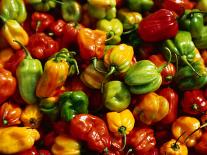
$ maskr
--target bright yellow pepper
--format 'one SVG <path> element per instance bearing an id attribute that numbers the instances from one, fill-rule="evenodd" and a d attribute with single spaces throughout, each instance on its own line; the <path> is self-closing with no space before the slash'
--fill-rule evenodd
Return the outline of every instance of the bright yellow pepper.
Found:
<path id="1" fill-rule="evenodd" d="M 27 33 L 19 23 L 15 20 L 6 20 L 1 30 L 2 35 L 12 48 L 16 50 L 21 49 L 20 45 L 17 43 L 13 41 L 15 40 L 19 41 L 22 45 L 27 45 L 29 41 L 29 37 Z"/>
<path id="2" fill-rule="evenodd" d="M 176 120 L 173 124 L 171 129 L 172 131 L 173 136 L 176 138 L 180 137 L 179 140 L 180 142 L 185 143 L 186 143 L 187 147 L 193 147 L 196 143 L 197 140 L 201 137 L 202 133 L 200 129 L 193 134 L 191 136 L 190 134 L 194 131 L 200 127 L 200 123 L 199 120 L 193 117 L 183 116 L 182 116 L 177 119 Z M 185 133 L 185 134 L 182 133 L 186 132 Z M 183 134 L 182 136 L 180 135 Z"/>
<path id="3" fill-rule="evenodd" d="M 3 154 L 12 154 L 20 152 L 26 150 L 30 148 L 34 145 L 35 141 L 39 139 L 40 138 L 40 134 L 39 133 L 36 129 L 32 129 L 27 127 L 7 127 L 5 128 L 0 128 L 0 153 Z"/>
<path id="4" fill-rule="evenodd" d="M 78 155 L 82 154 L 80 152 L 80 144 L 75 140 L 71 138 L 66 135 L 59 135 L 59 136 L 55 138 L 55 141 L 52 147 L 52 153 L 55 155 Z"/>
<path id="5" fill-rule="evenodd" d="M 174 139 L 171 139 L 171 140 L 163 144 L 160 149 L 160 155 L 188 155 L 188 150 L 186 145 L 179 142 Z"/>
<path id="6" fill-rule="evenodd" d="M 7 48 L 0 50 L 0 64 L 4 65 L 5 63 L 6 62 L 7 62 L 14 53 L 12 49 L 10 48 Z"/>
<path id="7" fill-rule="evenodd" d="M 106 115 L 108 126 L 110 131 L 114 133 L 115 135 L 119 135 L 123 136 L 124 140 L 124 145 L 122 149 L 124 149 L 124 148 L 126 144 L 126 135 L 129 134 L 130 131 L 134 128 L 135 120 L 133 115 L 129 109 L 127 109 L 119 113 L 117 112 L 108 112 Z"/>

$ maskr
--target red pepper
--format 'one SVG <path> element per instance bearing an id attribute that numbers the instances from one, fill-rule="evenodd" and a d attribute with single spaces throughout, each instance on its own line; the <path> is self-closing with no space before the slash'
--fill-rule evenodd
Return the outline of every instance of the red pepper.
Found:
<path id="1" fill-rule="evenodd" d="M 142 20 L 139 25 L 138 32 L 138 33 L 143 40 L 147 42 L 158 42 L 163 40 L 168 39 L 175 36 L 178 31 L 178 23 L 177 23 L 175 14 L 171 11 L 166 9 L 161 9 L 151 14 Z"/>
<path id="2" fill-rule="evenodd" d="M 42 32 L 50 28 L 51 25 L 54 21 L 54 17 L 51 15 L 47 13 L 34 12 L 32 15 L 31 26 L 36 32 Z"/>
<path id="3" fill-rule="evenodd" d="M 140 154 L 144 154 L 148 152 L 150 150 L 154 148 L 156 144 L 156 140 L 154 136 L 154 131 L 152 129 L 145 127 L 147 128 L 134 128 L 127 137 L 127 145 L 128 143 L 131 147 L 132 146 L 136 153 Z"/>
<path id="4" fill-rule="evenodd" d="M 48 133 L 44 136 L 43 140 L 44 142 L 44 146 L 49 147 L 53 145 L 55 141 L 55 139 L 57 135 L 54 131 L 52 131 Z"/>
<path id="5" fill-rule="evenodd" d="M 17 155 L 39 155 L 39 154 L 36 148 L 35 147 L 34 145 L 33 147 L 24 151 L 17 153 Z"/>
<path id="6" fill-rule="evenodd" d="M 159 155 L 159 149 L 155 148 L 153 148 L 146 153 L 144 154 L 147 155 Z M 140 154 L 135 154 L 138 155 Z"/>
<path id="7" fill-rule="evenodd" d="M 101 119 L 99 117 L 88 114 L 78 114 L 80 115 L 76 115 L 70 122 L 69 130 L 71 135 L 76 139 L 86 141 L 89 149 L 99 152 L 104 152 L 108 150 L 109 147 L 110 149 L 111 143 L 111 139 L 106 125 L 104 121 Z"/>
<path id="8" fill-rule="evenodd" d="M 56 132 L 54 133 L 60 134 L 64 134 L 66 131 L 66 125 L 67 125 L 65 121 L 57 121 L 59 122 L 54 122 L 53 125 L 53 130 Z"/>
<path id="9" fill-rule="evenodd" d="M 190 0 L 183 0 L 185 9 L 190 9 L 190 10 L 194 8 L 196 4 L 197 3 Z"/>
<path id="10" fill-rule="evenodd" d="M 194 115 L 201 114 L 201 113 L 206 111 L 207 109 L 207 101 L 205 97 L 204 96 L 204 92 L 202 90 L 196 89 L 198 90 L 185 91 L 181 102 L 182 106 L 182 110 L 187 113 L 190 114 Z"/>
<path id="11" fill-rule="evenodd" d="M 66 22 L 64 20 L 60 19 L 56 21 L 51 24 L 50 29 L 56 36 L 62 36 L 64 32 L 64 28 L 66 24 Z M 69 36 L 68 38 L 70 38 Z"/>
<path id="12" fill-rule="evenodd" d="M 176 91 L 168 87 L 169 88 L 164 88 L 159 91 L 158 94 L 161 96 L 165 97 L 168 101 L 169 105 L 169 109 L 168 113 L 160 122 L 160 123 L 165 124 L 170 124 L 174 122 L 177 117 L 178 105 L 178 95 Z"/>
<path id="13" fill-rule="evenodd" d="M 195 148 L 196 152 L 201 154 L 206 155 L 207 151 L 207 132 L 204 132 L 201 137 L 198 143 L 196 143 Z"/>
<path id="14" fill-rule="evenodd" d="M 28 47 L 27 47 L 33 57 L 39 59 L 43 59 L 47 58 L 51 56 L 55 53 L 59 51 L 59 46 L 58 42 L 55 41 L 50 37 L 43 33 L 37 33 L 32 35 L 31 35 L 29 39 Z"/>
<path id="15" fill-rule="evenodd" d="M 51 151 L 41 149 L 40 151 L 39 149 L 39 155 L 53 155 L 49 152 Z"/>

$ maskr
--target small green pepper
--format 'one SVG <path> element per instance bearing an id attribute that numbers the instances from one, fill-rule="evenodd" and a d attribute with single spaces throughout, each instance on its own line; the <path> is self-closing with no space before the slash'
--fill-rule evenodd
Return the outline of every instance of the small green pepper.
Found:
<path id="1" fill-rule="evenodd" d="M 59 100 L 60 108 L 61 118 L 65 120 L 65 121 L 69 121 L 77 114 L 87 114 L 88 112 L 88 104 L 89 106 L 88 96 L 82 91 L 67 91 L 60 95 Z"/>
<path id="2" fill-rule="evenodd" d="M 127 5 L 129 9 L 135 11 L 139 12 L 148 11 L 151 9 L 154 4 L 153 0 L 127 0 Z"/>
<path id="3" fill-rule="evenodd" d="M 56 5 L 57 1 L 55 0 L 28 0 L 28 3 L 31 4 L 36 11 L 41 11 L 46 12 L 56 7 Z"/>

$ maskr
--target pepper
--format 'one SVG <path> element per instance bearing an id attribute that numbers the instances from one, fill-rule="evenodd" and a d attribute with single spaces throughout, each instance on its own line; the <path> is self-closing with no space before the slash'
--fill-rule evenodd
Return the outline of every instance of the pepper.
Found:
<path id="1" fill-rule="evenodd" d="M 106 43 L 109 44 L 116 44 L 120 43 L 121 39 L 121 36 L 123 32 L 123 26 L 120 20 L 116 18 L 114 18 L 110 20 L 104 19 L 102 19 L 97 22 L 97 24 L 96 28 L 100 30 L 102 30 L 106 32 L 107 32 L 107 36 L 109 36 L 109 37 Z"/>
<path id="2" fill-rule="evenodd" d="M 147 42 L 157 42 L 165 40 L 173 37 L 177 34 L 178 30 L 178 24 L 176 20 L 176 18 L 173 12 L 169 10 L 165 9 L 161 9 L 157 11 L 144 18 L 140 23 L 138 29 L 138 34 L 141 38 L 142 39 Z"/>
<path id="3" fill-rule="evenodd" d="M 20 42 L 16 41 L 22 48 L 26 54 L 26 56 L 21 62 L 18 66 L 16 70 L 16 75 L 18 83 L 19 91 L 22 98 L 26 103 L 31 104 L 37 103 L 38 99 L 39 98 L 35 95 L 35 91 L 37 83 L 42 74 L 43 71 L 42 66 L 40 60 L 32 58 L 29 52 Z"/>
<path id="4" fill-rule="evenodd" d="M 52 153 L 55 155 L 70 155 L 68 154 L 75 155 L 80 155 L 81 153 L 80 147 L 81 147 L 78 141 L 72 138 L 67 135 L 62 134 L 58 136 L 55 139 L 55 141 L 53 145 L 52 146 Z"/>
<path id="5" fill-rule="evenodd" d="M 50 59 L 45 63 L 44 67 L 44 71 L 37 84 L 36 89 L 36 95 L 39 97 L 51 97 L 56 89 L 57 89 L 63 86 L 66 80 L 68 75 L 77 71 L 79 73 L 77 63 L 76 61 L 71 54 L 66 48 L 64 48 L 62 49 Z"/>
<path id="6" fill-rule="evenodd" d="M 158 68 L 157 68 L 155 64 L 148 60 L 141 60 L 137 62 L 132 66 L 130 67 L 126 74 L 124 78 L 125 83 L 129 86 L 130 92 L 134 94 L 143 94 L 155 91 L 156 90 L 159 88 L 162 82 L 162 77 L 160 73 L 165 65 Z"/>
<path id="7" fill-rule="evenodd" d="M 180 137 L 179 140 L 179 142 L 184 143 L 188 146 L 186 147 L 191 147 L 195 146 L 197 140 L 201 137 L 202 133 L 200 129 L 200 124 L 199 120 L 193 117 L 185 116 L 181 116 L 175 120 L 172 125 L 171 130 L 174 137 L 176 138 Z M 193 132 L 196 131 L 193 135 L 190 134 Z M 185 133 L 185 134 L 182 133 L 186 132 Z M 196 130 L 199 129 L 198 131 Z M 189 136 L 190 135 L 192 136 Z"/>
<path id="8" fill-rule="evenodd" d="M 54 22 L 50 25 L 50 30 L 53 31 L 51 32 L 55 34 L 55 36 L 61 36 L 65 34 L 62 34 L 66 32 L 64 32 L 64 28 L 66 24 L 66 22 L 64 21 L 65 20 L 59 19 L 58 20 Z M 70 38 L 69 36 L 68 38 Z"/>
<path id="9" fill-rule="evenodd" d="M 47 13 L 38 12 L 34 12 L 33 14 L 32 12 L 31 21 L 31 25 L 32 29 L 36 31 L 36 33 L 42 32 L 49 29 L 50 27 L 54 22 L 54 17 L 51 15 Z"/>
<path id="10" fill-rule="evenodd" d="M 205 0 L 201 0 L 197 2 L 199 3 L 196 4 L 196 8 L 202 11 L 207 11 L 207 2 Z"/>
<path id="11" fill-rule="evenodd" d="M 88 0 L 88 4 L 87 6 L 89 13 L 91 16 L 99 19 L 103 19 L 104 18 L 110 20 L 116 17 L 116 0 L 110 0 L 102 1 L 92 0 Z"/>
<path id="12" fill-rule="evenodd" d="M 195 148 L 196 152 L 197 152 L 204 155 L 205 153 L 206 155 L 207 149 L 207 143 L 206 145 L 207 137 L 207 132 L 204 132 L 198 142 L 197 144 L 196 142 Z"/>
<path id="13" fill-rule="evenodd" d="M 48 58 L 59 51 L 59 46 L 58 42 L 54 40 L 49 36 L 48 36 L 44 33 L 35 33 L 30 36 L 28 45 L 27 47 L 33 57 L 42 60 L 40 59 L 44 59 Z"/>
<path id="14" fill-rule="evenodd" d="M 5 154 L 14 154 L 23 151 L 32 147 L 35 142 L 36 141 L 40 138 L 40 134 L 39 133 L 36 129 L 32 129 L 27 127 L 14 127 L 16 126 L 12 127 L 0 128 L 0 137 L 1 135 L 0 144 L 1 142 L 0 149 L 0 153 Z M 14 147 L 11 147 L 12 146 Z"/>
<path id="15" fill-rule="evenodd" d="M 15 155 L 30 155 L 28 154 L 35 155 L 39 155 L 39 153 L 35 146 L 32 146 L 32 147 L 26 150 L 20 152 Z M 44 155 L 44 154 L 43 153 L 43 155 Z"/>
<path id="16" fill-rule="evenodd" d="M 134 0 L 128 0 L 127 3 L 127 5 L 129 9 L 134 11 L 139 12 L 149 11 L 152 7 L 154 5 L 154 1 L 152 0 L 138 0 L 140 1 Z"/>
<path id="17" fill-rule="evenodd" d="M 87 114 L 88 112 L 88 104 L 89 106 L 88 96 L 82 91 L 67 91 L 60 95 L 59 100 L 60 108 L 61 118 L 66 121 L 68 122 L 69 121 L 76 115 L 79 114 Z"/>
<path id="18" fill-rule="evenodd" d="M 8 62 L 10 58 L 14 55 L 14 51 L 10 48 L 7 48 L 0 50 L 0 64 L 2 64 L 5 69 L 5 65 L 7 62 L 7 60 Z"/>
<path id="19" fill-rule="evenodd" d="M 75 1 L 66 1 L 66 0 L 62 2 L 65 4 L 61 5 L 62 16 L 63 18 L 66 22 L 78 22 L 81 17 L 81 7 L 79 3 Z"/>
<path id="20" fill-rule="evenodd" d="M 168 100 L 164 97 L 157 94 L 153 92 L 147 94 L 145 94 L 140 102 L 135 107 L 133 111 L 135 118 L 148 125 L 150 125 L 157 122 L 161 120 L 166 116 L 167 116 L 169 109 L 169 105 Z"/>
<path id="21" fill-rule="evenodd" d="M 21 116 L 21 120 L 25 127 L 37 128 L 39 127 L 43 116 L 41 112 L 40 111 L 39 107 L 36 105 L 27 105 L 23 111 L 22 112 Z"/>
<path id="22" fill-rule="evenodd" d="M 75 116 L 70 122 L 69 130 L 72 136 L 78 140 L 81 140 L 86 142 L 88 146 L 89 149 L 96 151 L 100 153 L 102 152 L 106 152 L 110 147 L 111 143 L 111 139 L 106 125 L 104 121 L 100 118 L 96 116 L 94 116 L 90 114 L 79 114 Z"/>
<path id="23" fill-rule="evenodd" d="M 175 140 L 176 139 L 171 139 L 171 140 L 163 144 L 160 149 L 160 155 L 188 155 L 188 149 L 186 145 L 181 143 L 180 142 Z"/>
<path id="24" fill-rule="evenodd" d="M 50 10 L 55 8 L 56 6 L 56 2 L 58 1 L 54 0 L 56 1 L 52 0 L 26 0 L 27 2 L 27 3 L 31 4 L 36 11 L 39 11 L 46 12 Z"/>
<path id="25" fill-rule="evenodd" d="M 9 71 L 3 68 L 3 67 L 0 63 L 0 89 L 1 87 L 0 92 L 0 104 L 7 100 L 7 99 L 15 93 L 17 83 L 16 82 L 16 78 L 11 75 L 13 74 Z"/>
<path id="26" fill-rule="evenodd" d="M 24 1 L 22 0 L 9 0 L 11 1 L 5 0 L 1 0 L 0 5 L 0 12 L 1 16 L 5 18 L 6 20 L 13 19 L 11 20 L 16 20 L 17 22 L 22 23 L 26 20 L 27 16 L 27 13 Z"/>
<path id="27" fill-rule="evenodd" d="M 119 112 L 125 110 L 129 105 L 131 100 L 131 96 L 130 93 L 124 83 L 120 81 L 111 81 L 104 84 L 103 93 L 103 102 L 106 108 L 110 109 L 108 110 Z"/>
<path id="28" fill-rule="evenodd" d="M 150 150 L 154 148 L 156 144 L 156 140 L 154 136 L 154 131 L 150 128 L 146 127 L 144 128 L 134 128 L 127 137 L 127 145 L 128 143 L 130 147 L 131 145 L 133 149 L 136 154 L 147 154 Z"/>
<path id="29" fill-rule="evenodd" d="M 3 127 L 8 126 L 12 126 L 17 125 L 21 123 L 20 118 L 22 112 L 21 108 L 17 105 L 11 102 L 6 102 L 2 104 L 0 108 L 0 126 Z"/>

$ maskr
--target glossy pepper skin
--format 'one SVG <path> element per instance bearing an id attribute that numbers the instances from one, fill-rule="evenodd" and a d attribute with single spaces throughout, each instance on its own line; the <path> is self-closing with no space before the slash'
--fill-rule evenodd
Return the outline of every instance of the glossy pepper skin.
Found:
<path id="1" fill-rule="evenodd" d="M 138 30 L 138 34 L 141 38 L 142 39 L 147 42 L 157 42 L 165 40 L 173 37 L 177 34 L 178 30 L 178 24 L 176 20 L 176 18 L 173 12 L 169 10 L 165 9 L 161 9 L 151 14 L 145 18 L 140 22 Z"/>
<path id="2" fill-rule="evenodd" d="M 131 10 L 138 12 L 149 11 L 152 7 L 154 3 L 154 1 L 152 0 L 138 0 L 140 1 L 134 0 L 128 0 L 127 3 L 128 8 Z"/>
<path id="3" fill-rule="evenodd" d="M 88 148 L 95 151 L 100 152 L 100 153 L 105 151 L 109 148 L 110 148 L 111 143 L 111 139 L 106 125 L 104 121 L 100 118 L 99 117 L 88 114 L 79 114 L 75 116 L 70 122 L 69 130 L 71 134 L 72 135 L 78 140 L 82 140 L 86 142 L 88 146 Z"/>
<path id="4" fill-rule="evenodd" d="M 180 142 L 175 140 L 176 139 L 171 139 L 171 140 L 163 144 L 160 149 L 160 155 L 188 155 L 188 149 L 186 145 L 181 143 Z"/>
<path id="5" fill-rule="evenodd" d="M 50 31 L 53 33 L 54 33 L 55 36 L 62 36 L 63 35 L 63 31 L 66 24 L 67 23 L 63 20 L 61 19 L 57 19 L 59 20 L 53 22 L 50 27 Z"/>
<path id="6" fill-rule="evenodd" d="M 59 51 L 59 44 L 49 36 L 48 36 L 44 33 L 35 33 L 30 36 L 28 45 L 27 47 L 33 57 L 42 60 L 40 59 L 44 59 L 48 58 Z"/>
<path id="7" fill-rule="evenodd" d="M 180 116 L 180 117 L 176 119 L 172 125 L 171 130 L 173 135 L 176 139 L 184 132 L 186 133 L 178 140 L 182 143 L 184 143 L 188 146 L 186 147 L 192 147 L 196 144 L 198 139 L 201 137 L 202 133 L 200 129 L 193 134 L 194 135 L 188 136 L 189 135 L 194 131 L 200 127 L 200 123 L 199 120 L 193 117 L 185 116 Z"/>
<path id="8" fill-rule="evenodd" d="M 46 0 L 25 0 L 30 4 L 31 4 L 36 11 L 39 11 L 46 12 L 50 10 L 55 8 L 56 6 L 56 1 Z"/>
<path id="9" fill-rule="evenodd" d="M 26 20 L 27 16 L 27 13 L 24 1 L 22 0 L 1 0 L 0 5 L 0 12 L 1 16 L 3 16 L 6 20 L 13 19 L 11 20 L 16 20 L 17 22 L 22 23 Z"/>
<path id="10" fill-rule="evenodd" d="M 204 132 L 198 142 L 196 143 L 195 148 L 196 152 L 203 154 L 203 155 L 206 154 L 207 150 L 207 143 L 206 145 L 207 137 L 207 132 Z"/>
<path id="11" fill-rule="evenodd" d="M 11 102 L 6 102 L 2 104 L 0 108 L 0 119 L 1 117 L 0 126 L 3 127 L 8 126 L 12 126 L 17 125 L 21 123 L 20 118 L 22 111 L 20 107 Z"/>
<path id="12" fill-rule="evenodd" d="M 111 81 L 104 84 L 103 93 L 103 102 L 106 108 L 110 109 L 108 110 L 119 112 L 125 110 L 129 105 L 131 100 L 131 96 L 129 91 L 123 82 L 119 81 Z"/>
<path id="13" fill-rule="evenodd" d="M 145 127 L 147 128 L 134 128 L 127 137 L 127 144 L 129 144 L 133 149 L 135 153 L 136 151 L 136 154 L 145 154 L 155 147 L 156 143 L 156 140 L 154 136 L 154 131 L 152 129 Z"/>
<path id="14" fill-rule="evenodd" d="M 133 111 L 133 114 L 135 117 L 136 118 L 142 122 L 148 125 L 150 125 L 157 122 L 161 120 L 168 114 L 169 108 L 169 104 L 167 99 L 162 96 L 159 95 L 153 92 L 150 93 L 146 94 L 145 94 L 142 99 L 141 102 L 136 105 Z"/>
<path id="15" fill-rule="evenodd" d="M 0 104 L 7 100 L 7 99 L 15 93 L 17 82 L 15 77 L 13 77 L 11 72 L 3 68 L 1 64 L 0 66 L 0 89 L 1 87 L 0 92 Z"/>
<path id="16" fill-rule="evenodd" d="M 27 127 L 17 127 L 13 126 L 15 127 L 0 128 L 0 135 L 1 137 L 0 142 L 1 144 L 0 149 L 0 153 L 5 154 L 12 154 L 20 152 L 30 148 L 34 145 L 35 141 L 36 141 L 40 138 L 40 134 L 39 133 L 36 129 L 32 129 Z M 12 145 L 13 147 L 10 146 Z"/>
<path id="17" fill-rule="evenodd" d="M 10 48 L 5 48 L 1 50 L 0 51 L 0 63 L 5 69 L 5 63 L 14 55 L 14 51 Z"/>
<path id="18" fill-rule="evenodd" d="M 148 60 L 142 60 L 135 63 L 135 64 L 130 67 L 126 74 L 124 78 L 125 83 L 129 86 L 130 92 L 134 94 L 143 94 L 155 91 L 156 90 L 159 88 L 162 82 L 162 77 L 160 73 L 161 72 L 163 67 L 161 67 L 157 68 L 155 64 Z"/>
<path id="19" fill-rule="evenodd" d="M 29 104 L 33 104 L 37 102 L 38 101 L 38 97 L 35 94 L 36 87 L 37 83 L 43 72 L 42 65 L 40 61 L 40 60 L 32 58 L 29 52 L 24 46 L 20 44 L 22 47 L 22 48 L 26 54 L 26 57 L 21 62 L 18 66 L 16 71 L 16 75 L 18 83 L 19 91 L 21 96 L 25 102 Z"/>
<path id="20" fill-rule="evenodd" d="M 110 20 L 104 19 L 102 19 L 97 22 L 97 24 L 96 28 L 100 30 L 102 30 L 108 33 L 106 34 L 112 39 L 108 39 L 107 44 L 118 44 L 121 40 L 121 36 L 123 32 L 123 26 L 120 20 L 116 18 L 114 18 Z"/>

